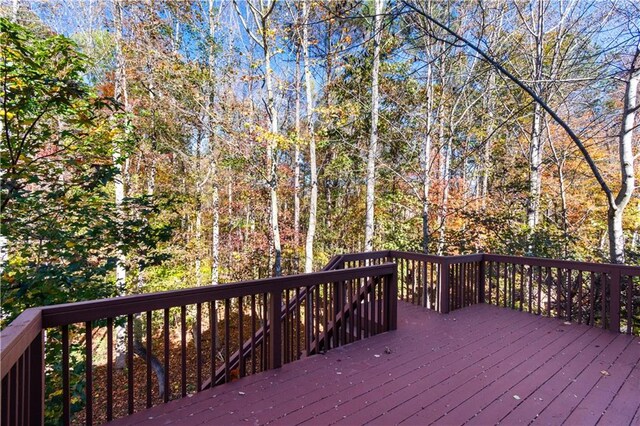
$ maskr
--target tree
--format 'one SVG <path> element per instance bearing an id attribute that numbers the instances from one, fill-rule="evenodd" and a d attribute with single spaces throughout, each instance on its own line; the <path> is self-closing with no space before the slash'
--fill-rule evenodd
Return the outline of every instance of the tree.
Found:
<path id="1" fill-rule="evenodd" d="M 382 37 L 382 24 L 384 5 L 384 0 L 374 0 L 374 23 L 372 28 L 373 50 L 373 61 L 371 79 L 371 124 L 370 137 L 367 156 L 366 183 L 366 204 L 365 235 L 364 250 L 369 251 L 373 250 L 375 225 L 375 216 L 374 218 L 375 204 L 376 166 L 376 162 L 378 154 L 378 132 L 379 110 L 379 80 L 380 58 L 380 45 Z"/>

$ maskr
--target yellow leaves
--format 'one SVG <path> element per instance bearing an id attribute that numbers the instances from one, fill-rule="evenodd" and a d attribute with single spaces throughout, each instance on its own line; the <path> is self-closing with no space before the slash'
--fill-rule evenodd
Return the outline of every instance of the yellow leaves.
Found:
<path id="1" fill-rule="evenodd" d="M 65 241 L 65 245 L 67 248 L 71 248 L 75 247 L 76 244 L 75 243 L 71 241 L 67 241 L 66 243 Z"/>
<path id="2" fill-rule="evenodd" d="M 0 117 L 2 117 L 6 115 L 6 118 L 9 120 L 13 119 L 15 116 L 15 114 L 9 111 L 5 112 L 7 113 L 5 114 L 4 110 L 0 110 Z"/>

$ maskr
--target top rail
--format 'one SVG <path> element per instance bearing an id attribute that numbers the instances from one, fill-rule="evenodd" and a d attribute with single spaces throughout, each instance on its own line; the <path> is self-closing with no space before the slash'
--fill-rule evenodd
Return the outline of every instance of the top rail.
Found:
<path id="1" fill-rule="evenodd" d="M 42 330 L 42 308 L 31 308 L 26 310 L 21 314 L 4 329 L 0 333 L 0 378 L 4 378 L 12 367 L 38 336 Z"/>
<path id="2" fill-rule="evenodd" d="M 384 275 L 392 273 L 394 269 L 393 265 L 386 264 L 359 268 L 324 271 L 311 274 L 302 274 L 233 283 L 229 284 L 163 292 L 119 297 L 92 301 L 55 305 L 42 308 L 42 326 L 46 328 L 96 320 L 104 318 L 171 307 L 201 303 L 217 300 L 281 291 L 285 289 L 316 285 L 328 282 L 349 280 L 358 278 L 366 274 Z"/>

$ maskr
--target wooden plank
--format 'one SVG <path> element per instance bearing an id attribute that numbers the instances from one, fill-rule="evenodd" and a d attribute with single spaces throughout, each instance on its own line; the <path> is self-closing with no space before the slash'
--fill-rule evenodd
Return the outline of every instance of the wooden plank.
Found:
<path id="1" fill-rule="evenodd" d="M 606 408 L 604 413 L 599 420 L 599 424 L 614 426 L 630 424 L 634 424 L 634 413 L 640 413 L 640 399 L 634 397 L 640 394 L 640 359 L 636 361 L 635 366 L 631 372 L 626 378 L 623 385 L 621 386 L 610 405 Z"/>
<path id="2" fill-rule="evenodd" d="M 579 389 L 581 371 L 587 366 L 593 366 L 600 353 L 612 354 L 610 342 L 619 339 L 615 334 L 583 325 L 565 325 L 558 321 L 482 304 L 440 315 L 417 306 L 399 303 L 398 330 L 335 349 L 323 355 L 314 356 L 207 390 L 195 395 L 135 414 L 113 424 L 160 424 L 172 422 L 206 423 L 210 424 L 251 423 L 296 424 L 302 422 L 329 424 L 338 421 L 350 424 L 387 424 L 402 420 L 426 407 L 436 413 L 450 412 L 441 421 L 473 416 L 475 410 L 494 410 L 503 418 L 513 406 L 513 402 L 496 410 L 514 390 L 522 393 L 520 403 L 511 397 L 516 406 L 515 412 L 531 404 L 539 391 L 551 391 L 555 397 L 564 393 L 568 382 Z M 620 405 L 619 397 L 635 398 L 635 389 L 626 377 L 610 403 Z M 639 359 L 635 364 L 626 366 L 627 378 L 633 379 Z M 535 412 L 529 417 L 521 416 L 511 423 L 534 420 Z M 491 417 L 488 411 L 483 418 L 494 424 L 500 417 Z M 385 347 L 390 347 L 392 354 L 385 354 Z M 627 409 L 626 419 L 634 416 Z M 635 355 L 630 354 L 627 361 L 632 362 Z M 589 389 L 596 389 L 593 382 Z"/>
<path id="3" fill-rule="evenodd" d="M 566 420 L 567 424 L 595 424 L 599 419 L 616 396 L 622 387 L 629 378 L 630 374 L 640 359 L 640 341 L 635 342 L 629 337 L 630 343 L 625 350 L 613 363 L 606 371 L 606 375 L 601 373 L 599 379 Z M 636 394 L 637 398 L 621 397 L 627 402 L 620 409 L 628 412 L 635 411 L 640 405 L 640 394 Z"/>
<path id="4" fill-rule="evenodd" d="M 539 415 L 536 419 L 536 423 L 541 424 L 558 424 L 563 422 L 591 389 L 602 375 L 600 371 L 608 371 L 616 358 L 629 344 L 629 337 L 622 335 L 618 335 L 599 355 L 592 364 L 586 368 L 558 395 L 553 400 Z"/>
<path id="5" fill-rule="evenodd" d="M 550 379 L 558 375 L 565 375 L 569 371 L 565 368 L 568 364 L 574 367 L 589 363 L 592 358 L 596 356 L 597 352 L 589 354 L 589 349 L 593 347 L 602 335 L 598 329 L 588 328 L 585 332 L 564 349 L 558 352 L 542 365 L 536 366 L 531 363 L 527 363 L 525 372 L 520 375 L 511 383 L 507 383 L 502 393 L 498 396 L 489 397 L 483 392 L 482 397 L 486 398 L 484 407 L 469 420 L 469 424 L 481 425 L 491 423 L 495 423 L 523 404 L 527 407 L 538 402 L 542 403 L 541 397 L 531 396 Z M 507 421 L 516 422 L 521 419 L 535 418 L 535 414 L 523 414 L 519 417 L 514 417 Z"/>

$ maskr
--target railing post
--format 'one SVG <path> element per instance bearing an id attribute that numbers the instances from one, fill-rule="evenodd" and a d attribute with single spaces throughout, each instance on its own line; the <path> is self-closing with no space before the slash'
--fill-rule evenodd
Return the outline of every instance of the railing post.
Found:
<path id="1" fill-rule="evenodd" d="M 394 264 L 393 272 L 389 275 L 385 276 L 386 289 L 385 289 L 387 312 L 386 331 L 393 330 L 397 330 L 397 266 L 398 265 Z"/>
<path id="2" fill-rule="evenodd" d="M 440 313 L 449 313 L 449 294 L 450 290 L 449 271 L 449 263 L 447 259 L 443 259 L 440 265 L 439 274 L 440 296 L 440 304 L 439 309 Z"/>
<path id="3" fill-rule="evenodd" d="M 29 385 L 29 423 L 33 425 L 40 425 L 44 424 L 44 400 L 45 396 L 44 355 L 44 333 L 41 331 L 31 344 L 29 350 L 30 354 L 29 361 Z"/>
<path id="4" fill-rule="evenodd" d="M 280 290 L 275 290 L 270 293 L 269 320 L 270 324 L 269 343 L 270 367 L 271 369 L 280 368 L 282 364 L 281 333 L 281 321 L 282 299 L 282 295 Z"/>
<path id="5" fill-rule="evenodd" d="M 611 273 L 610 294 L 610 312 L 611 318 L 609 324 L 609 328 L 617 333 L 620 332 L 620 282 L 621 276 L 620 269 L 615 266 Z"/>
<path id="6" fill-rule="evenodd" d="M 484 255 L 482 255 L 482 259 L 479 262 L 478 275 L 479 273 L 478 281 L 477 286 L 478 284 L 478 303 L 485 303 L 485 264 Z"/>

